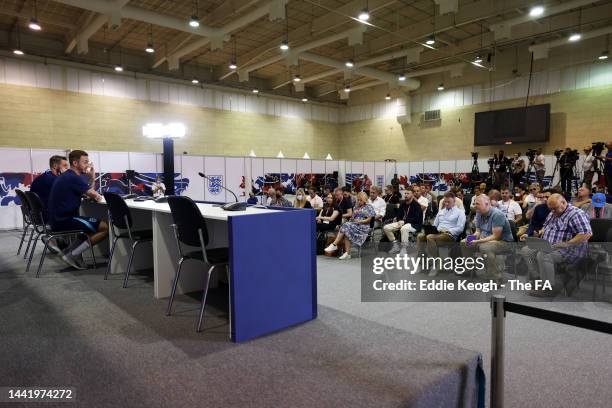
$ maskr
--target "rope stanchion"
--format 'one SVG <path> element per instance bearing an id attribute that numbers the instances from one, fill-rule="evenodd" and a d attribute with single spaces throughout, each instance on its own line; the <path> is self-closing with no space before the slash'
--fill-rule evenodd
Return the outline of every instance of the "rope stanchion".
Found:
<path id="1" fill-rule="evenodd" d="M 589 330 L 608 334 L 612 334 L 612 323 L 604 322 L 582 317 L 515 303 L 505 301 L 505 296 L 499 295 L 494 295 L 491 299 L 491 312 L 492 318 L 491 335 L 491 365 L 490 408 L 503 408 L 504 404 L 504 359 L 505 347 L 504 343 L 505 327 L 505 313 L 509 312 L 541 319 Z"/>

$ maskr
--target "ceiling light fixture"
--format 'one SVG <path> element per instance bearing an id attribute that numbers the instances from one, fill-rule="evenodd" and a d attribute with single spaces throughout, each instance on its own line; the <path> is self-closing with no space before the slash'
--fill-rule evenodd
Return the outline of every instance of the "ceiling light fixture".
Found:
<path id="1" fill-rule="evenodd" d="M 444 86 L 444 84 L 442 83 L 440 83 L 437 88 L 438 91 L 441 91 L 445 89 Z"/>
<path id="2" fill-rule="evenodd" d="M 256 88 L 252 90 L 252 93 L 258 94 L 259 92 L 260 91 Z"/>
<path id="3" fill-rule="evenodd" d="M 301 80 L 301 79 L 300 75 L 296 74 L 293 79 L 294 82 L 300 82 Z"/>
<path id="4" fill-rule="evenodd" d="M 28 27 L 33 30 L 38 31 L 40 31 L 42 28 L 39 23 L 38 23 L 36 18 L 32 17 L 30 20 Z"/>
<path id="5" fill-rule="evenodd" d="M 150 42 L 145 49 L 146 52 L 149 53 L 154 53 L 155 51 L 155 50 L 152 44 Z"/>
<path id="6" fill-rule="evenodd" d="M 390 93 L 387 93 L 385 97 L 385 100 L 390 100 L 391 98 L 391 97 Z"/>
<path id="7" fill-rule="evenodd" d="M 358 18 L 359 20 L 365 22 L 369 20 L 370 16 L 369 12 L 367 8 L 365 8 L 359 13 Z"/>
<path id="8" fill-rule="evenodd" d="M 351 91 L 351 89 L 350 85 L 346 85 L 344 88 L 344 92 L 348 92 L 347 93 Z"/>
<path id="9" fill-rule="evenodd" d="M 568 39 L 571 42 L 575 42 L 580 40 L 581 38 L 581 34 L 577 33 L 574 33 L 570 35 Z"/>
<path id="10" fill-rule="evenodd" d="M 281 42 L 280 49 L 284 51 L 289 50 L 289 48 L 290 48 L 287 40 L 284 40 Z"/>
<path id="11" fill-rule="evenodd" d="M 19 55 L 24 55 L 24 52 L 20 49 L 14 49 L 13 52 L 14 54 Z"/>
<path id="12" fill-rule="evenodd" d="M 432 36 L 428 37 L 425 42 L 425 44 L 430 45 L 430 46 L 435 44 L 435 38 L 432 34 Z"/>
<path id="13" fill-rule="evenodd" d="M 193 27 L 191 28 L 196 28 L 200 26 L 200 23 L 198 18 L 196 15 L 192 15 L 190 20 L 189 22 L 189 26 Z"/>
<path id="14" fill-rule="evenodd" d="M 480 54 L 479 54 L 475 57 L 474 62 L 474 63 L 478 64 L 482 63 L 483 60 Z"/>
<path id="15" fill-rule="evenodd" d="M 404 75 L 403 73 L 399 75 L 398 78 L 399 81 L 405 81 L 406 79 L 405 73 Z"/>
<path id="16" fill-rule="evenodd" d="M 354 67 L 354 63 L 353 59 L 350 59 L 345 62 L 345 66 L 349 68 L 353 68 Z"/>
<path id="17" fill-rule="evenodd" d="M 301 99 L 302 102 L 307 102 L 308 100 L 308 99 L 304 97 L 304 98 Z"/>
<path id="18" fill-rule="evenodd" d="M 123 71 L 123 67 L 120 65 L 116 65 L 114 68 L 114 70 L 118 72 L 122 72 Z"/>
<path id="19" fill-rule="evenodd" d="M 195 78 L 190 81 L 194 84 L 198 84 L 199 82 L 199 80 Z"/>
<path id="20" fill-rule="evenodd" d="M 150 53 L 154 53 L 155 51 L 153 44 L 153 28 L 152 24 L 150 24 L 149 29 L 149 36 L 147 46 L 145 49 L 145 52 Z"/>
<path id="21" fill-rule="evenodd" d="M 603 51 L 599 57 L 597 58 L 600 60 L 604 60 L 608 59 L 609 55 L 608 51 Z"/>
<path id="22" fill-rule="evenodd" d="M 544 12 L 544 7 L 542 6 L 534 6 L 529 12 L 529 16 L 533 17 L 537 17 L 542 15 Z"/>
<path id="23" fill-rule="evenodd" d="M 229 65 L 229 69 L 233 70 L 237 69 L 236 61 L 232 60 Z"/>

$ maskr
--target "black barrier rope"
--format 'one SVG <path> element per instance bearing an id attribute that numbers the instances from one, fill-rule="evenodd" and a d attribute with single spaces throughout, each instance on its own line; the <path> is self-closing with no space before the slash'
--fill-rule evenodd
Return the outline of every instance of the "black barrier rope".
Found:
<path id="1" fill-rule="evenodd" d="M 528 316 L 572 326 L 608 334 L 612 334 L 612 323 L 605 322 L 582 317 L 534 307 L 510 302 L 504 302 L 504 309 L 505 311 Z"/>

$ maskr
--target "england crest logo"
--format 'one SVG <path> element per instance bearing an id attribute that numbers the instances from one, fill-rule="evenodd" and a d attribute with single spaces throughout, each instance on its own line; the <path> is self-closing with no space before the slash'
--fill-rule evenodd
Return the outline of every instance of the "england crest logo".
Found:
<path id="1" fill-rule="evenodd" d="M 213 195 L 217 195 L 221 193 L 223 181 L 223 176 L 221 175 L 209 175 L 208 178 L 208 189 L 209 193 Z"/>

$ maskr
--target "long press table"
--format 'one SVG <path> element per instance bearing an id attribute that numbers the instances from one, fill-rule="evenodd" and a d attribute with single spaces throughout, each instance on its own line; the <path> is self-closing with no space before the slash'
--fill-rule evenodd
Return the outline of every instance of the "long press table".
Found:
<path id="1" fill-rule="evenodd" d="M 315 216 L 314 210 L 296 209 L 249 208 L 240 212 L 228 212 L 209 203 L 196 203 L 206 221 L 210 239 L 209 248 L 229 246 L 230 284 L 230 337 L 237 342 L 247 340 L 314 319 L 317 315 Z M 138 246 L 133 269 L 154 267 L 154 297 L 159 298 L 169 297 L 177 266 L 178 252 L 171 227 L 173 221 L 168 204 L 151 201 L 138 202 L 126 199 L 134 220 L 135 228 L 153 228 L 153 242 L 151 246 Z M 199 262 L 184 262 L 177 293 L 185 293 L 202 290 L 207 267 Z M 119 240 L 111 267 L 111 273 L 123 273 L 127 265 L 129 251 L 126 240 Z M 106 218 L 107 209 L 104 202 L 94 203 L 83 203 L 82 214 Z"/>

